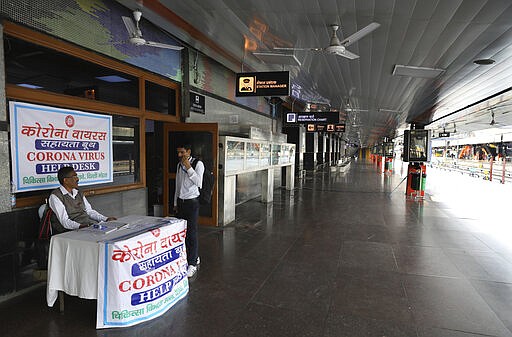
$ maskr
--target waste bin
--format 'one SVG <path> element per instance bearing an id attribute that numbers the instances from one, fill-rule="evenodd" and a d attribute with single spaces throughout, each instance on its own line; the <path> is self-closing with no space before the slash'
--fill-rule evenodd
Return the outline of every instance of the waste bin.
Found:
<path id="1" fill-rule="evenodd" d="M 421 191 L 425 191 L 426 182 L 426 178 L 427 176 L 425 172 L 422 173 L 421 184 Z"/>
<path id="2" fill-rule="evenodd" d="M 420 190 L 421 184 L 421 173 L 419 172 L 411 172 L 411 189 L 416 191 Z"/>

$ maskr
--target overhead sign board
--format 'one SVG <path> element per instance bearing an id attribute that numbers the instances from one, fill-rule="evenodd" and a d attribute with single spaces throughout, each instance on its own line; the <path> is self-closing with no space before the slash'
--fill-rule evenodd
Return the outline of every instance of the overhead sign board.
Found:
<path id="1" fill-rule="evenodd" d="M 335 127 L 335 130 L 333 131 L 338 132 L 345 132 L 345 124 L 337 124 L 333 127 Z"/>
<path id="2" fill-rule="evenodd" d="M 197 94 L 197 93 L 190 92 L 190 111 L 198 113 L 205 114 L 205 96 Z"/>
<path id="3" fill-rule="evenodd" d="M 439 135 L 439 137 L 450 137 L 450 132 L 440 132 Z"/>
<path id="4" fill-rule="evenodd" d="M 324 112 L 320 113 L 310 112 L 286 112 L 286 118 L 285 123 L 286 121 L 287 126 L 293 126 L 293 124 L 339 124 L 339 113 L 333 112 Z"/>
<path id="5" fill-rule="evenodd" d="M 236 97 L 255 96 L 289 96 L 289 92 L 290 84 L 288 71 L 282 71 L 278 72 L 266 72 L 244 73 L 236 73 Z"/>
<path id="6" fill-rule="evenodd" d="M 345 124 L 306 124 L 306 130 L 309 132 L 324 132 L 322 131 L 331 132 L 344 132 L 345 130 Z"/>

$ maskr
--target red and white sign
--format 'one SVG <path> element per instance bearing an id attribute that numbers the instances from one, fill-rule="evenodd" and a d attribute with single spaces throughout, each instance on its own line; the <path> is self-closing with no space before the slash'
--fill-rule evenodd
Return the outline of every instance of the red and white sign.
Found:
<path id="1" fill-rule="evenodd" d="M 137 236 L 105 243 L 99 254 L 98 279 L 97 328 L 105 328 L 129 326 L 160 316 L 181 299 L 187 295 L 189 288 L 187 276 L 187 261 L 185 244 L 186 228 L 186 221 L 176 219 L 168 220 L 172 224 L 149 231 Z"/>

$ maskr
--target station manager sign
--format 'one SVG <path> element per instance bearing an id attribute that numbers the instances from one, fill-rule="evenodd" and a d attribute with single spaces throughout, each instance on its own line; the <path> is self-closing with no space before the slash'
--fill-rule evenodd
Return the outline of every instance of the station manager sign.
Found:
<path id="1" fill-rule="evenodd" d="M 19 102 L 10 102 L 11 157 L 14 191 L 21 192 L 59 187 L 57 172 L 62 166 L 72 166 L 80 179 L 80 185 L 88 185 L 109 182 L 113 181 L 112 142 L 112 116 L 95 114 L 85 112 Z"/>
<path id="2" fill-rule="evenodd" d="M 289 96 L 289 71 L 282 71 L 280 72 L 266 72 L 244 73 L 237 73 L 236 78 L 236 97 L 253 96 Z"/>

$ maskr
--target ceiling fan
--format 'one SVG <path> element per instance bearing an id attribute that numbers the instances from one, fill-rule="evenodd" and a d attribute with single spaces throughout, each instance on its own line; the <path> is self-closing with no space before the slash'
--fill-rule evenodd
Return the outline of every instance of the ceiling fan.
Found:
<path id="1" fill-rule="evenodd" d="M 359 58 L 359 56 L 347 50 L 346 48 L 357 41 L 373 31 L 378 28 L 381 24 L 373 22 L 368 25 L 360 30 L 341 41 L 337 38 L 337 32 L 340 26 L 336 24 L 329 25 L 332 31 L 330 39 L 330 45 L 324 48 L 296 48 L 278 47 L 274 47 L 274 50 L 303 50 L 320 51 L 324 51 L 329 54 L 333 54 L 351 59 L 355 59 Z"/>
<path id="2" fill-rule="evenodd" d="M 137 46 L 142 46 L 142 45 L 161 48 L 176 50 L 180 50 L 184 48 L 183 47 L 145 40 L 142 35 L 142 33 L 139 27 L 139 22 L 142 16 L 142 12 L 137 9 L 133 11 L 133 15 L 135 22 L 129 17 L 123 16 L 122 15 L 122 19 L 127 30 L 129 35 L 129 40 L 125 42 L 131 43 Z"/>
<path id="3" fill-rule="evenodd" d="M 487 110 L 490 112 L 491 118 L 490 122 L 478 122 L 474 123 L 470 122 L 467 124 L 473 124 L 488 125 L 492 126 L 505 125 L 502 123 L 498 122 L 495 120 L 495 116 L 494 107 L 492 107 Z"/>
<path id="4" fill-rule="evenodd" d="M 496 122 L 495 119 L 495 114 L 493 108 L 490 109 L 491 115 L 491 120 L 489 124 L 489 125 L 493 126 L 496 125 L 500 125 L 503 123 Z"/>

